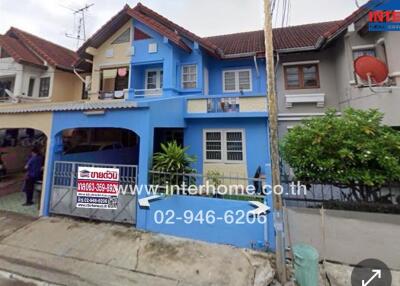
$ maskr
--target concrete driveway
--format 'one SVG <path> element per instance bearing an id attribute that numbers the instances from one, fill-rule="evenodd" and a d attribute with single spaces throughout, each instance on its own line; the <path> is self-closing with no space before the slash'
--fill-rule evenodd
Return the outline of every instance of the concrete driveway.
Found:
<path id="1" fill-rule="evenodd" d="M 269 256 L 265 254 L 221 245 L 211 244 L 142 232 L 125 226 L 101 223 L 84 222 L 66 218 L 42 218 L 37 220 L 7 213 L 0 213 L 0 272 L 17 274 L 15 275 L 39 282 L 35 285 L 197 285 L 228 285 L 232 286 L 259 285 L 269 285 L 274 275 L 274 270 L 270 267 Z M 49 284 L 41 284 L 40 281 Z"/>

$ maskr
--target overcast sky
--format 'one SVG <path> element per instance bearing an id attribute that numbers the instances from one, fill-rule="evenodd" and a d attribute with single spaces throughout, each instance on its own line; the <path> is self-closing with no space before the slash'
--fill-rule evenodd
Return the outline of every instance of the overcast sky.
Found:
<path id="1" fill-rule="evenodd" d="M 74 16 L 71 10 L 81 7 L 88 3 L 94 3 L 87 15 L 87 34 L 91 35 L 95 31 L 127 3 L 132 7 L 139 1 L 135 0 L 17 0 L 0 0 L 0 34 L 5 33 L 10 26 L 14 26 L 70 48 L 76 50 L 76 41 L 65 36 L 66 32 L 71 35 L 74 31 Z M 178 24 L 201 36 L 207 36 L 262 29 L 263 21 L 263 0 L 140 0 L 144 4 Z M 356 9 L 355 0 L 291 0 L 290 19 L 290 25 L 295 25 L 307 23 L 342 19 Z M 360 5 L 367 0 L 359 0 Z M 280 21 L 275 23 L 277 26 Z"/>

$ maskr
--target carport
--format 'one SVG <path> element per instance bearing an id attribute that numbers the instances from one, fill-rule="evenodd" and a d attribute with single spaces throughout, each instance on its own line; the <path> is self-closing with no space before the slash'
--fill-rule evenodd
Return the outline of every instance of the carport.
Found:
<path id="1" fill-rule="evenodd" d="M 137 174 L 140 144 L 140 138 L 132 131 L 120 128 L 81 128 L 67 129 L 60 132 L 57 137 L 61 136 L 62 148 L 58 147 L 56 154 L 57 159 L 54 163 L 50 208 L 50 212 L 54 214 L 81 217 L 98 220 L 133 224 L 135 223 L 136 211 L 136 196 L 132 192 L 137 180 Z M 109 209 L 96 206 L 91 208 L 85 208 L 77 207 L 77 203 L 83 199 L 78 194 L 80 181 L 79 180 L 79 168 L 85 168 L 85 172 L 89 172 L 90 168 L 104 168 L 108 170 L 118 170 L 119 178 L 119 185 L 126 192 L 118 194 L 118 207 L 115 209 Z M 89 197 L 85 197 L 85 201 L 89 203 L 95 200 L 89 193 Z M 107 202 L 110 198 L 106 198 Z"/>
<path id="2" fill-rule="evenodd" d="M 22 207 L 21 205 L 24 201 L 24 194 L 19 191 L 23 188 L 24 172 L 24 166 L 30 154 L 30 150 L 33 145 L 40 145 L 44 156 L 44 171 L 42 188 L 45 184 L 47 175 L 46 172 L 47 166 L 49 141 L 47 140 L 51 131 L 52 116 L 51 112 L 46 112 L 36 113 L 24 108 L 24 104 L 19 107 L 11 105 L 8 109 L 7 106 L 0 109 L 0 127 L 3 138 L 8 133 L 6 140 L 2 140 L 1 145 L 1 152 L 6 153 L 2 156 L 8 174 L 12 176 L 9 185 L 5 179 L 3 182 L 4 191 L 8 193 L 2 198 L 0 198 L 0 208 L 11 211 L 20 212 L 31 215 L 38 216 L 40 212 L 37 205 L 43 206 L 43 190 L 35 193 L 34 199 L 35 205 L 28 207 Z"/>
<path id="3" fill-rule="evenodd" d="M 147 144 L 147 138 L 154 138 L 149 120 L 149 109 L 145 106 L 141 107 L 134 102 L 99 102 L 95 103 L 77 103 L 58 107 L 53 109 L 53 123 L 51 133 L 51 142 L 49 148 L 49 163 L 47 167 L 47 174 L 46 193 L 43 212 L 44 215 L 58 214 L 107 221 L 136 224 L 136 196 L 129 192 L 118 197 L 118 209 L 81 209 L 76 207 L 77 177 L 79 167 L 87 167 L 119 169 L 120 177 L 120 184 L 124 187 L 143 183 L 147 183 L 147 172 L 151 158 L 152 150 L 151 144 Z M 97 137 L 101 135 L 106 135 L 111 132 L 123 133 L 131 142 L 128 148 L 115 148 L 109 146 L 121 144 L 123 140 L 115 141 L 115 134 L 111 140 L 103 138 L 89 141 L 86 137 Z M 66 142 L 67 137 L 78 142 Z"/>

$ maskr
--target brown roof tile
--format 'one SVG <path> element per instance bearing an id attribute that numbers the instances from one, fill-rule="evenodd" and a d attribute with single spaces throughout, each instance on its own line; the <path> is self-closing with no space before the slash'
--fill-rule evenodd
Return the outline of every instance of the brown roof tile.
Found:
<path id="1" fill-rule="evenodd" d="M 61 46 L 16 28 L 11 27 L 9 31 L 5 34 L 16 37 L 21 43 L 30 48 L 49 64 L 61 69 L 72 70 L 73 68 L 73 63 L 78 59 L 78 55 L 73 51 Z"/>
<path id="2" fill-rule="evenodd" d="M 20 63 L 29 64 L 45 68 L 44 63 L 41 59 L 40 59 L 32 52 L 16 39 L 8 36 L 6 35 L 0 35 L 0 45 L 15 61 Z"/>
<path id="3" fill-rule="evenodd" d="M 328 22 L 280 28 L 273 29 L 274 45 L 275 50 L 285 50 L 305 48 L 315 48 L 321 38 L 326 33 L 339 25 L 342 21 L 331 21 L 333 22 Z M 250 53 L 254 53 L 261 54 L 265 52 L 264 43 L 264 31 L 261 30 L 256 31 L 232 34 L 211 37 L 205 38 L 207 39 L 222 49 L 225 55 L 236 55 Z"/>

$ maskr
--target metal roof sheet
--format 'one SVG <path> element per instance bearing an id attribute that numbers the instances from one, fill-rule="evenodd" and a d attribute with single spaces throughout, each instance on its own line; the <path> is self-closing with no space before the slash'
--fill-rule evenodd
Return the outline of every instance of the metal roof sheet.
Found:
<path id="1" fill-rule="evenodd" d="M 20 105 L 20 103 L 15 104 L 15 106 L 9 106 L 2 108 L 0 105 L 0 114 L 10 114 L 36 112 L 42 112 L 65 111 L 88 111 L 93 110 L 116 109 L 124 109 L 137 108 L 138 106 L 137 102 L 123 101 L 102 101 L 96 102 L 83 101 L 79 102 L 66 102 L 52 103 L 30 104 Z"/>

